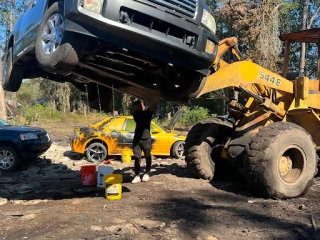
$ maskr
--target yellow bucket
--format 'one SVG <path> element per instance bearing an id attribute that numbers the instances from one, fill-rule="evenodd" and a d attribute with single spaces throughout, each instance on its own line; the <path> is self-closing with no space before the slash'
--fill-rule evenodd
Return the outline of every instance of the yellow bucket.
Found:
<path id="1" fill-rule="evenodd" d="M 122 175 L 120 174 L 109 174 L 104 176 L 106 177 L 104 178 L 105 182 L 105 197 L 110 200 L 117 200 L 121 199 L 122 195 Z"/>
<path id="2" fill-rule="evenodd" d="M 122 152 L 122 162 L 124 163 L 131 164 L 131 152 L 132 151 L 124 150 Z"/>

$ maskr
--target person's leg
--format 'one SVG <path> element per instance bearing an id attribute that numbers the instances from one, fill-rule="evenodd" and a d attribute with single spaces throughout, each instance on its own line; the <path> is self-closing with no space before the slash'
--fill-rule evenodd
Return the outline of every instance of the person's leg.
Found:
<path id="1" fill-rule="evenodd" d="M 151 169 L 152 160 L 151 153 L 151 138 L 147 139 L 141 141 L 142 149 L 144 153 L 145 159 L 146 157 L 146 174 L 148 174 L 149 176 Z"/>
<path id="2" fill-rule="evenodd" d="M 141 156 L 141 152 L 142 154 L 141 148 L 139 143 L 133 143 L 133 147 L 132 147 L 134 155 L 133 157 L 135 162 L 134 165 L 134 172 L 137 177 L 140 173 L 140 168 Z"/>

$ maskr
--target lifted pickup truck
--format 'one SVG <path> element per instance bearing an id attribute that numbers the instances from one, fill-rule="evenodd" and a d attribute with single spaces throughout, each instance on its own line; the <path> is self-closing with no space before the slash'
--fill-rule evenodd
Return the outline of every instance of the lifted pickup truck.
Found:
<path id="1" fill-rule="evenodd" d="M 208 76 L 216 55 L 219 40 L 215 37 L 216 27 L 215 20 L 206 4 L 201 0 L 71 0 L 65 1 L 43 0 L 32 0 L 24 14 L 17 21 L 8 42 L 5 60 L 3 88 L 8 91 L 17 91 L 21 85 L 22 79 L 40 77 L 63 82 L 70 82 L 84 91 L 86 83 L 89 89 L 89 100 L 94 105 L 97 95 L 96 83 L 100 84 L 100 94 L 105 96 L 103 103 L 107 104 L 111 87 L 122 92 L 147 100 L 164 99 L 174 101 L 181 101 L 197 95 L 201 90 L 204 77 Z"/>

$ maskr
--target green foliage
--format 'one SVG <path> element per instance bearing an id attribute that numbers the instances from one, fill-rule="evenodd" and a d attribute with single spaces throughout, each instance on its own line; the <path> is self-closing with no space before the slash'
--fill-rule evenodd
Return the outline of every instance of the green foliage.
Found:
<path id="1" fill-rule="evenodd" d="M 207 109 L 209 114 L 213 114 L 224 115 L 225 113 L 225 103 L 223 100 L 212 93 L 207 93 L 209 94 L 206 94 L 200 98 L 194 99 L 190 101 L 189 106 L 190 107 L 197 106 L 201 106 Z M 228 96 L 222 89 L 221 91 L 219 91 L 220 94 Z"/>
<path id="2" fill-rule="evenodd" d="M 208 109 L 201 107 L 196 106 L 192 108 L 187 107 L 185 111 L 180 118 L 179 122 L 181 123 L 189 126 L 194 124 L 204 119 L 208 116 Z"/>
<path id="3" fill-rule="evenodd" d="M 168 119 L 166 118 L 161 118 L 163 119 L 158 118 L 154 118 L 153 120 L 157 125 L 165 128 L 168 124 Z"/>
<path id="4" fill-rule="evenodd" d="M 21 86 L 21 87 L 17 93 L 17 99 L 19 103 L 23 105 L 30 104 L 31 102 L 44 97 L 45 96 L 46 96 L 43 91 L 41 91 L 39 79 L 33 79 L 25 81 L 24 81 Z"/>
<path id="5" fill-rule="evenodd" d="M 37 104 L 35 105 L 26 105 L 22 107 L 22 114 L 23 116 L 26 120 L 26 124 L 30 124 L 35 121 L 41 119 L 60 120 L 65 120 L 68 116 L 57 110 L 51 106 L 49 105 L 43 105 Z"/>

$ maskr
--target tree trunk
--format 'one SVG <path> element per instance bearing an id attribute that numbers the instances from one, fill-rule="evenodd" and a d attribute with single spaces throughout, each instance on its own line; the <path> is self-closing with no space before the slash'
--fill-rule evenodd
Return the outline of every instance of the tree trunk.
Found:
<path id="1" fill-rule="evenodd" d="M 300 55 L 300 61 L 299 72 L 301 75 L 305 75 L 305 70 L 306 52 L 306 43 L 302 43 Z M 307 28 L 308 9 L 309 0 L 304 0 L 303 4 L 302 21 L 302 30 L 306 30 Z"/>

